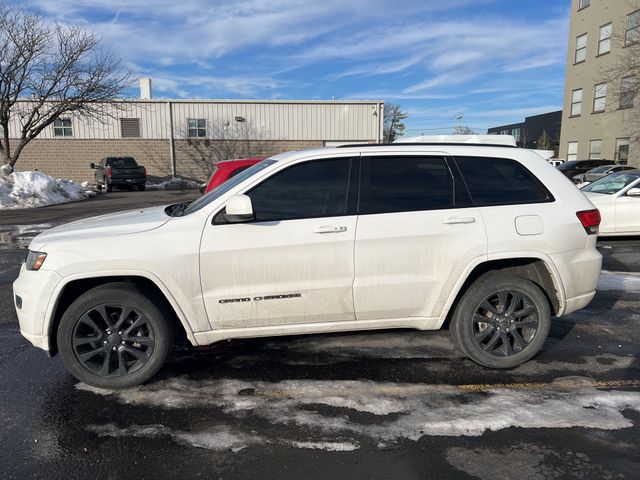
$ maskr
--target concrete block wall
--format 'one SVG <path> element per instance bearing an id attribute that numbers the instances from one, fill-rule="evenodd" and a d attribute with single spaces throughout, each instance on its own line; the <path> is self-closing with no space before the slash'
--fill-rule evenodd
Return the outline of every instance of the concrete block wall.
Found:
<path id="1" fill-rule="evenodd" d="M 35 139 L 25 147 L 15 167 L 16 171 L 37 170 L 58 178 L 69 178 L 78 182 L 94 180 L 94 171 L 89 168 L 90 163 L 97 163 L 101 158 L 109 156 L 133 156 L 140 165 L 146 166 L 148 176 L 167 178 L 172 174 L 170 146 L 169 140 L 135 139 L 92 140 L 70 139 Z M 323 147 L 323 141 L 240 141 L 235 145 L 213 140 L 175 140 L 176 176 L 197 181 L 206 181 L 211 172 L 216 161 L 228 159 L 261 156 L 265 157 L 286 151 L 318 147 Z"/>
<path id="2" fill-rule="evenodd" d="M 90 163 L 98 163 L 101 158 L 109 156 L 133 156 L 138 163 L 146 167 L 148 175 L 162 177 L 171 176 L 169 140 L 161 140 L 129 139 L 115 140 L 44 139 L 43 139 L 35 139 L 28 144 L 22 152 L 15 166 L 18 171 L 37 170 L 57 178 L 69 178 L 75 181 L 94 181 L 94 171 L 89 168 Z"/>

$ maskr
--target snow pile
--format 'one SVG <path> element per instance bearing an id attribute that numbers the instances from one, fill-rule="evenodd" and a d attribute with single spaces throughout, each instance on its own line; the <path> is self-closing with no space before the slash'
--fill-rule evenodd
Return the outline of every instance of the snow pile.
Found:
<path id="1" fill-rule="evenodd" d="M 146 188 L 152 190 L 176 190 L 191 189 L 195 189 L 200 187 L 200 183 L 193 181 L 175 177 L 157 184 L 151 183 L 146 183 Z"/>
<path id="2" fill-rule="evenodd" d="M 204 380 L 178 377 L 124 390 L 108 390 L 77 384 L 77 389 L 107 396 L 121 403 L 168 410 L 197 408 L 215 412 L 219 419 L 215 425 L 198 425 L 193 432 L 171 430 L 159 425 L 93 425 L 89 430 L 102 435 L 155 437 L 159 434 L 173 438 L 176 442 L 213 450 L 239 448 L 243 445 L 270 443 L 287 445 L 294 448 L 346 451 L 358 449 L 363 439 L 382 446 L 408 440 L 416 441 L 425 436 L 481 436 L 487 431 L 497 431 L 512 427 L 531 428 L 582 428 L 611 430 L 633 427 L 633 420 L 624 414 L 631 411 L 640 412 L 640 393 L 632 391 L 602 390 L 607 385 L 584 377 L 563 377 L 549 383 L 525 384 L 512 388 L 508 385 L 456 385 L 380 382 L 356 380 L 286 380 L 275 382 L 223 379 Z"/>
<path id="3" fill-rule="evenodd" d="M 0 177 L 0 210 L 7 209 L 32 208 L 84 200 L 96 195 L 96 191 L 88 187 L 84 187 L 67 179 L 56 179 L 41 172 L 33 171 L 26 171 L 22 172 L 15 172 L 5 177 Z"/>

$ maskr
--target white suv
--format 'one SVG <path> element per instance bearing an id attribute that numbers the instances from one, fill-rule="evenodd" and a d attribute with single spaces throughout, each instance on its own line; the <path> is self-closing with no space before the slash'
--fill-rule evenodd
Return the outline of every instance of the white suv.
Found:
<path id="1" fill-rule="evenodd" d="M 37 235 L 14 286 L 15 302 L 23 336 L 52 355 L 59 351 L 68 370 L 87 384 L 111 388 L 132 386 L 151 378 L 163 363 L 177 333 L 198 347 L 224 339 L 392 328 L 431 330 L 448 325 L 459 348 L 479 365 L 497 368 L 515 367 L 538 353 L 547 336 L 552 315 L 561 316 L 586 306 L 594 296 L 602 259 L 595 247 L 600 214 L 580 191 L 538 154 L 523 149 L 482 145 L 411 144 L 358 146 L 290 152 L 264 160 L 191 203 L 124 212 L 77 221 Z"/>

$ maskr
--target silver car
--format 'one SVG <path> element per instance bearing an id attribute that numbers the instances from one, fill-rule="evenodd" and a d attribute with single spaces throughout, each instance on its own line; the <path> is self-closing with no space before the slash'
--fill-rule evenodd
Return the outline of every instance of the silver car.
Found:
<path id="1" fill-rule="evenodd" d="M 609 175 L 615 173 L 626 170 L 631 170 L 635 167 L 624 165 L 606 165 L 594 168 L 585 173 L 580 174 L 573 177 L 573 183 L 577 184 L 594 182 L 594 181 Z"/>

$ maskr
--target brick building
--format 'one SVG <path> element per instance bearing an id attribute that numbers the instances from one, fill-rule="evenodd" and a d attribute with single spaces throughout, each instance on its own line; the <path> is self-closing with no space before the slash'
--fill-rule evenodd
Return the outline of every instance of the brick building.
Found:
<path id="1" fill-rule="evenodd" d="M 106 156 L 132 156 L 146 168 L 149 176 L 158 177 L 176 176 L 201 181 L 206 180 L 216 162 L 224 159 L 271 155 L 289 150 L 336 145 L 343 143 L 376 143 L 382 140 L 384 104 L 380 101 L 246 100 L 192 100 L 141 99 L 121 101 L 108 109 L 109 113 L 99 120 L 92 120 L 75 114 L 62 117 L 44 131 L 24 149 L 16 165 L 16 170 L 39 170 L 56 177 L 70 178 L 78 181 L 93 180 L 93 173 L 88 166 Z M 15 138 L 20 122 L 16 117 L 10 127 L 10 136 Z"/>

